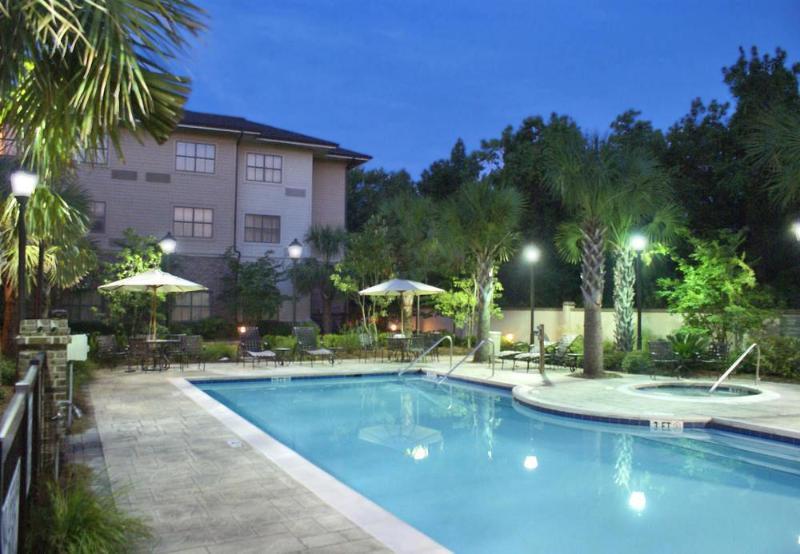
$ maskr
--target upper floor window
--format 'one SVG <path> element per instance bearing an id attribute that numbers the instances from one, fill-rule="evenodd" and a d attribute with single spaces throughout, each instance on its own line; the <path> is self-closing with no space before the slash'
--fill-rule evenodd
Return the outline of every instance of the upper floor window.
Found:
<path id="1" fill-rule="evenodd" d="M 176 170 L 181 171 L 204 173 L 215 173 L 215 145 L 200 143 L 178 141 L 176 148 Z"/>
<path id="2" fill-rule="evenodd" d="M 209 292 L 203 291 L 196 292 L 184 293 L 175 295 L 171 316 L 172 321 L 177 322 L 199 321 L 210 317 L 210 297 Z"/>
<path id="3" fill-rule="evenodd" d="M 279 216 L 275 216 L 251 214 L 245 214 L 245 233 L 244 238 L 245 242 L 274 243 L 280 243 L 280 224 L 281 220 Z"/>
<path id="4" fill-rule="evenodd" d="M 277 183 L 282 183 L 282 156 L 251 153 L 248 153 L 246 160 L 246 180 L 251 181 Z"/>
<path id="5" fill-rule="evenodd" d="M 98 165 L 108 165 L 108 143 L 107 139 L 103 139 L 100 143 L 93 147 L 80 149 L 78 153 L 78 162 Z"/>
<path id="6" fill-rule="evenodd" d="M 16 156 L 18 152 L 17 143 L 14 136 L 0 129 L 0 156 Z"/>
<path id="7" fill-rule="evenodd" d="M 95 233 L 105 233 L 106 217 L 106 202 L 100 202 L 92 201 L 90 204 L 90 211 L 91 219 L 90 232 Z"/>
<path id="8" fill-rule="evenodd" d="M 175 207 L 173 226 L 175 236 L 184 237 L 207 238 L 211 238 L 213 234 L 213 210 L 204 208 L 180 207 Z"/>

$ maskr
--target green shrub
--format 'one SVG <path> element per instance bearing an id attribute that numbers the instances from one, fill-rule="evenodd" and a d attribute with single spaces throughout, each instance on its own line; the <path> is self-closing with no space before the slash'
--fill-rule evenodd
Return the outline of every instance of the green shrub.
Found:
<path id="1" fill-rule="evenodd" d="M 94 373 L 98 366 L 94 360 L 90 359 L 86 361 L 77 361 L 73 362 L 73 371 L 74 387 L 79 388 L 93 379 Z"/>
<path id="2" fill-rule="evenodd" d="M 361 348 L 360 339 L 358 333 L 350 333 L 346 334 L 329 334 L 322 336 L 321 341 L 322 345 L 328 348 L 339 348 L 348 351 L 355 351 Z"/>
<path id="3" fill-rule="evenodd" d="M 296 337 L 289 335 L 290 336 L 280 335 L 266 335 L 262 337 L 267 344 L 269 348 L 287 348 L 294 349 L 296 345 Z"/>
<path id="4" fill-rule="evenodd" d="M 260 335 L 281 336 L 291 335 L 293 330 L 291 322 L 275 321 L 261 321 L 258 325 Z"/>
<path id="5" fill-rule="evenodd" d="M 4 401 L 6 397 L 6 390 L 1 388 L 0 389 L 0 402 Z"/>
<path id="6" fill-rule="evenodd" d="M 10 386 L 15 384 L 17 380 L 16 368 L 16 364 L 13 360 L 4 357 L 0 357 L 0 383 L 3 385 Z"/>
<path id="7" fill-rule="evenodd" d="M 97 491 L 92 486 L 91 471 L 82 466 L 77 467 L 71 466 L 63 483 L 52 482 L 47 484 L 43 504 L 35 508 L 32 520 L 36 524 L 31 526 L 31 551 L 59 554 L 91 554 L 105 552 L 123 553 L 138 550 L 137 543 L 151 535 L 140 519 L 127 515 L 116 506 L 114 499 L 110 494 Z"/>
<path id="8" fill-rule="evenodd" d="M 217 342 L 205 342 L 203 346 L 203 359 L 208 362 L 216 362 L 223 358 L 227 358 L 230 360 L 235 360 L 237 356 L 238 344 L 229 342 L 219 341 Z"/>
<path id="9" fill-rule="evenodd" d="M 760 370 L 762 374 L 793 378 L 800 378 L 800 339 L 792 337 L 780 336 L 763 336 L 756 339 L 761 351 L 761 360 Z M 756 357 L 751 354 L 737 371 L 755 371 Z"/>
<path id="10" fill-rule="evenodd" d="M 649 373 L 653 367 L 649 352 L 645 351 L 633 351 L 625 354 L 624 358 L 622 361 L 622 370 L 628 373 Z"/>
<path id="11" fill-rule="evenodd" d="M 584 340 L 582 334 L 576 338 L 576 339 L 572 344 L 569 349 L 570 353 L 578 354 L 582 356 L 584 352 Z"/>
<path id="12" fill-rule="evenodd" d="M 229 322 L 219 317 L 211 317 L 200 321 L 184 323 L 174 323 L 170 325 L 170 333 L 177 334 L 200 335 L 206 340 L 215 340 L 232 338 L 237 334 L 236 326 Z"/>
<path id="13" fill-rule="evenodd" d="M 607 341 L 604 344 L 604 351 L 603 364 L 604 370 L 618 370 L 622 369 L 622 363 L 627 353 L 617 349 L 613 342 Z"/>

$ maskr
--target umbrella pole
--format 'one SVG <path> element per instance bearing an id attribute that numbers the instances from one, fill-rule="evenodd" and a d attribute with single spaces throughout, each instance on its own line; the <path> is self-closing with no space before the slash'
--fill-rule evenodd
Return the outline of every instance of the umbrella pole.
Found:
<path id="1" fill-rule="evenodd" d="M 404 336 L 404 330 L 405 332 L 404 325 L 404 305 L 402 293 L 399 297 L 400 301 L 400 305 L 401 325 L 400 331 Z"/>
<path id="2" fill-rule="evenodd" d="M 421 296 L 417 295 L 417 304 L 416 325 L 416 333 L 418 334 L 421 332 L 420 327 L 420 297 Z"/>
<path id="3" fill-rule="evenodd" d="M 156 315 L 157 307 L 157 291 L 156 287 L 153 287 L 152 290 L 151 313 L 150 330 L 151 339 L 156 340 L 157 324 L 157 319 Z"/>

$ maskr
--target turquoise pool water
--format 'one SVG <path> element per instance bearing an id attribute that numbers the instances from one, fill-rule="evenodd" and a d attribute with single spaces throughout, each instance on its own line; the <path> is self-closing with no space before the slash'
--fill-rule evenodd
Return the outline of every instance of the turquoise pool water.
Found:
<path id="1" fill-rule="evenodd" d="M 659 394 L 684 397 L 713 397 L 730 398 L 752 396 L 760 394 L 759 390 L 753 388 L 737 386 L 720 386 L 712 393 L 709 392 L 710 387 L 708 385 L 686 384 L 665 384 L 663 385 L 656 385 L 640 386 L 635 388 L 636 392 L 648 394 Z"/>
<path id="2" fill-rule="evenodd" d="M 288 382 L 253 381 L 194 383 L 201 389 L 330 474 L 455 552 L 604 553 L 800 553 L 800 448 L 718 432 L 695 430 L 676 437 L 651 434 L 647 428 L 599 423 L 547 415 L 516 404 L 506 392 L 449 381 L 439 386 L 421 376 L 299 379 Z"/>

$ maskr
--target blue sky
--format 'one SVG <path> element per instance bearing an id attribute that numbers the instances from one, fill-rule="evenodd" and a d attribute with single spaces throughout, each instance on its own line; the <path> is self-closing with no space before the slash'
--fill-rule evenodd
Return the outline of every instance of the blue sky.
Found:
<path id="1" fill-rule="evenodd" d="M 194 80 L 190 109 L 235 115 L 328 139 L 375 156 L 369 167 L 406 168 L 415 176 L 434 160 L 447 156 L 455 140 L 462 136 L 470 149 L 478 147 L 481 139 L 497 136 L 507 124 L 517 125 L 525 116 L 555 112 L 570 114 L 587 131 L 605 133 L 613 117 L 631 107 L 640 110 L 659 127 L 665 128 L 687 112 L 692 97 L 729 99 L 719 70 L 735 61 L 740 45 L 772 52 L 779 45 L 788 51 L 790 60 L 800 61 L 800 1 L 630 1 L 624 2 L 483 0 L 446 1 L 442 0 L 200 0 L 207 11 L 209 30 L 195 43 L 182 67 Z"/>

